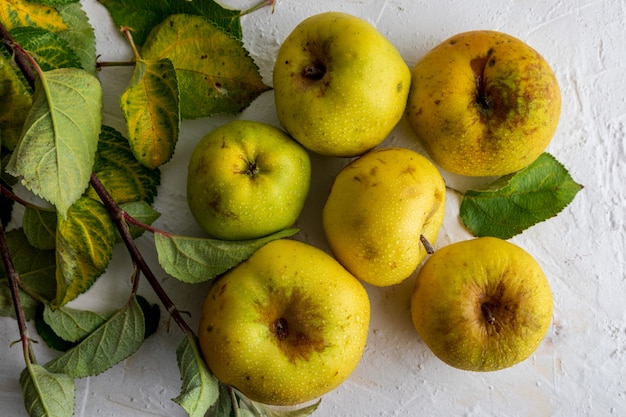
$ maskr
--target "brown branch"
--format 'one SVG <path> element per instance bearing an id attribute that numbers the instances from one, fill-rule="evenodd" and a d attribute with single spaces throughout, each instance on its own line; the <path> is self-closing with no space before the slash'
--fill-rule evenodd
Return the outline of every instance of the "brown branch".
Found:
<path id="1" fill-rule="evenodd" d="M 138 249 L 130 233 L 124 212 L 114 200 L 96 175 L 92 172 L 90 183 L 102 201 L 108 212 L 110 217 L 118 230 L 127 249 L 133 261 L 146 278 L 159 299 L 176 323 L 187 336 L 192 338 L 196 335 L 183 318 L 180 312 L 176 307 L 160 284 L 158 280 L 147 264 L 143 256 Z"/>
<path id="2" fill-rule="evenodd" d="M 9 250 L 3 225 L 0 222 L 0 253 L 8 278 L 9 287 L 15 311 L 20 335 L 20 340 L 24 356 L 26 362 L 36 363 L 35 357 L 32 348 L 26 325 L 26 320 L 19 295 L 19 285 L 20 277 L 14 266 Z"/>
<path id="3" fill-rule="evenodd" d="M 21 47 L 16 43 L 14 39 L 1 22 L 0 25 L 0 38 L 6 49 L 13 57 L 20 70 L 32 89 L 34 90 L 37 77 L 36 73 L 31 64 L 31 60 Z"/>

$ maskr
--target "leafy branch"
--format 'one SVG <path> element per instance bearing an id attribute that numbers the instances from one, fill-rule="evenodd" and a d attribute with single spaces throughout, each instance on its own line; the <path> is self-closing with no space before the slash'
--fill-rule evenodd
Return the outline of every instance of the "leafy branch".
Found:
<path id="1" fill-rule="evenodd" d="M 0 182 L 3 210 L 14 202 L 25 206 L 22 227 L 7 234 L 2 223 L 0 240 L 4 269 L 18 323 L 27 368 L 20 378 L 26 406 L 32 416 L 69 416 L 73 414 L 74 379 L 98 374 L 134 353 L 158 322 L 158 310 L 136 293 L 141 274 L 185 336 L 176 353 L 183 382 L 180 396 L 174 399 L 191 417 L 246 414 L 243 404 L 252 404 L 242 395 L 233 398 L 214 377 L 202 359 L 195 334 L 167 294 L 133 240 L 146 231 L 153 233 L 160 264 L 182 282 L 206 282 L 240 263 L 265 242 L 297 233 L 293 228 L 255 241 L 231 242 L 178 236 L 149 225 L 159 216 L 151 207 L 160 177 L 158 167 L 172 157 L 181 119 L 223 113 L 237 114 L 268 87 L 262 84 L 258 69 L 243 47 L 239 17 L 275 2 L 266 0 L 243 12 L 225 9 L 213 2 L 194 3 L 174 1 L 158 5 L 102 0 L 134 51 L 134 74 L 119 103 L 128 124 L 128 138 L 101 123 L 101 87 L 94 70 L 106 68 L 81 51 L 91 51 L 96 39 L 79 4 L 29 4 L 9 15 L 10 21 L 0 21 L 0 36 L 10 59 L 19 68 L 0 67 L 0 78 L 9 77 L 10 98 L 22 95 L 26 99 L 0 114 L 14 124 L 15 140 L 8 141 L 10 130 L 2 128 L 2 168 L 14 178 L 20 178 L 26 188 L 50 203 L 52 208 L 40 207 L 15 194 L 4 176 Z M 103 314 L 68 309 L 65 304 L 87 290 L 107 268 L 116 239 L 124 244 L 133 262 L 132 285 L 128 301 L 115 312 Z M 36 364 L 26 326 L 27 312 L 34 317 L 38 333 L 49 346 L 65 353 L 43 366 Z M 163 46 L 172 44 L 168 37 L 181 35 L 190 39 L 200 48 L 192 54 L 182 49 L 164 56 Z M 180 107 L 181 99 L 186 103 L 205 101 L 207 93 L 215 98 L 192 113 Z M 125 8 L 145 7 L 149 20 L 137 20 Z M 186 69 L 201 74 L 202 80 L 189 88 Z M 186 20 L 195 19 L 198 31 L 187 32 Z M 138 45 L 130 34 L 130 25 L 139 31 Z M 217 58 L 196 64 L 197 54 Z M 258 407 L 250 412 L 257 416 L 269 414 Z M 9 60 L 0 53 L 0 65 Z M 28 114 L 27 119 L 18 119 L 18 114 Z M 225 63 L 232 67 L 223 74 Z M 155 35 L 146 36 L 156 26 Z"/>

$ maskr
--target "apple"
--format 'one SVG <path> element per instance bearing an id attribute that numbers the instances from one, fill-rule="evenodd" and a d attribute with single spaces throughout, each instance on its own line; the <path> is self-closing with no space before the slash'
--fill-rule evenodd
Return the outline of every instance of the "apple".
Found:
<path id="1" fill-rule="evenodd" d="M 283 239 L 273 241 L 261 247 L 247 260 L 217 280 L 209 290 L 202 308 L 199 330 L 199 342 L 203 356 L 209 368 L 220 381 L 234 387 L 253 400 L 272 405 L 294 405 L 320 397 L 340 385 L 353 371 L 360 361 L 367 339 L 370 315 L 369 298 L 363 286 L 332 257 L 316 247 L 294 240 Z"/>
<path id="2" fill-rule="evenodd" d="M 540 266 L 528 252 L 513 243 L 493 237 L 484 237 L 454 243 L 437 250 L 425 263 L 418 273 L 411 301 L 412 319 L 417 332 L 434 354 L 447 364 L 457 368 L 473 371 L 494 371 L 510 367 L 528 358 L 537 348 L 545 336 L 551 322 L 553 307 L 553 300 L 549 284 Z"/>
<path id="3" fill-rule="evenodd" d="M 410 70 L 397 49 L 373 26 L 360 18 L 339 12 L 328 12 L 309 17 L 303 21 L 292 31 L 279 48 L 273 72 L 273 83 L 277 115 L 283 127 L 299 142 L 311 151 L 327 156 L 350 157 L 362 154 L 380 144 L 403 117 L 410 85 Z"/>
<path id="4" fill-rule="evenodd" d="M 202 138 L 192 152 L 188 166 L 187 187 L 187 197 L 190 210 L 199 225 L 212 237 L 225 240 L 241 240 L 262 237 L 293 225 L 299 217 L 309 190 L 311 173 L 310 160 L 307 151 L 282 130 L 269 124 L 251 121 L 236 120 L 217 128 Z"/>
<path id="5" fill-rule="evenodd" d="M 366 153 L 343 168 L 336 177 L 322 211 L 323 228 L 331 250 L 340 263 L 359 279 L 376 286 L 387 286 L 400 283 L 412 274 L 434 243 L 443 221 L 445 205 L 445 184 L 437 168 L 425 157 L 410 149 L 390 147 L 377 149 Z"/>
<path id="6" fill-rule="evenodd" d="M 554 136 L 559 119 L 561 107 L 560 89 L 554 74 L 546 60 L 527 44 L 509 35 L 494 31 L 470 31 L 453 36 L 434 48 L 415 64 L 412 70 L 412 81 L 406 112 L 408 121 L 428 153 L 439 166 L 453 173 L 469 176 L 497 176 L 516 172 L 533 162 L 546 148 Z"/>

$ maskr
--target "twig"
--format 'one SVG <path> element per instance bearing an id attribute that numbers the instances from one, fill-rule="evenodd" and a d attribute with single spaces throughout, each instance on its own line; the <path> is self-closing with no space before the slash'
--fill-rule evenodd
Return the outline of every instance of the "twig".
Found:
<path id="1" fill-rule="evenodd" d="M 146 278 L 161 302 L 174 320 L 184 333 L 189 337 L 194 337 L 195 334 L 183 318 L 180 312 L 175 306 L 147 264 L 143 256 L 138 249 L 130 233 L 124 212 L 113 199 L 99 179 L 96 175 L 92 173 L 90 182 L 96 192 L 99 196 L 107 210 L 109 215 L 119 232 L 125 245 L 133 261 Z"/>
<path id="2" fill-rule="evenodd" d="M 14 39 L 1 22 L 0 24 L 0 37 L 8 52 L 13 56 L 15 61 L 32 89 L 35 89 L 36 74 L 32 66 L 30 60 L 19 45 L 17 45 Z"/>
<path id="3" fill-rule="evenodd" d="M 26 321 L 19 294 L 19 287 L 18 283 L 20 280 L 19 274 L 15 268 L 10 254 L 4 228 L 0 222 L 0 252 L 8 279 L 11 296 L 15 311 L 20 335 L 20 339 L 25 360 L 28 363 L 36 363 L 35 356 L 30 341 L 26 325 Z"/>

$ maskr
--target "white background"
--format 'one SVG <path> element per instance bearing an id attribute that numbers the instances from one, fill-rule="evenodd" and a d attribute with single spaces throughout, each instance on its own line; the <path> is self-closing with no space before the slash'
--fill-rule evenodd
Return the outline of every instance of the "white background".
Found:
<path id="1" fill-rule="evenodd" d="M 543 343 L 528 360 L 509 369 L 491 373 L 473 373 L 453 369 L 434 357 L 412 328 L 408 302 L 415 278 L 392 288 L 367 287 L 372 303 L 371 329 L 363 359 L 351 377 L 337 389 L 324 397 L 316 416 L 626 416 L 626 339 L 625 210 L 626 138 L 626 50 L 626 2 L 622 0 L 489 0 L 460 2 L 449 0 L 317 0 L 299 1 L 279 0 L 274 13 L 268 8 L 243 18 L 244 41 L 269 86 L 276 49 L 296 24 L 308 16 L 330 10 L 345 11 L 370 21 L 395 44 L 411 68 L 425 52 L 450 36 L 466 30 L 495 29 L 519 37 L 539 51 L 552 65 L 562 89 L 563 105 L 560 126 L 548 150 L 567 167 L 575 180 L 585 186 L 570 206 L 553 219 L 537 225 L 511 240 L 534 255 L 550 280 L 555 302 L 553 323 Z M 174 352 L 183 334 L 163 317 L 157 334 L 149 338 L 137 354 L 100 376 L 77 380 L 76 416 L 119 416 L 186 416 L 170 399 L 179 394 L 180 382 Z M 201 135 L 233 118 L 221 116 L 184 123 L 175 158 L 162 168 L 163 178 L 155 206 L 163 214 L 155 226 L 182 235 L 200 234 L 186 207 L 184 194 L 187 157 Z M 0 318 L 0 402 L 3 416 L 26 417 L 17 378 L 24 365 L 20 345 L 8 346 L 19 335 L 13 319 Z M 326 249 L 319 214 L 334 175 L 347 161 L 312 156 L 314 181 L 307 206 L 298 224 L 302 231 L 298 238 Z M 129 292 L 130 263 L 123 247 L 116 248 L 112 267 L 90 292 L 80 297 L 72 306 L 109 310 L 120 305 Z M 131 56 L 104 8 L 94 0 L 82 0 L 97 32 L 97 50 L 103 61 L 127 60 Z M 178 283 L 158 269 L 150 235 L 137 242 L 179 308 L 190 312 L 195 327 L 206 284 L 194 287 Z M 105 123 L 125 131 L 117 99 L 130 77 L 131 68 L 105 68 L 100 74 L 105 90 Z M 470 238 L 458 220 L 459 197 L 448 192 L 446 220 L 435 247 Z M 271 91 L 262 95 L 241 117 L 277 124 Z M 404 120 L 384 143 L 420 149 Z M 448 185 L 462 189 L 472 184 L 444 172 Z M 35 350 L 41 363 L 56 355 L 39 344 Z M 256 0 L 231 0 L 228 5 L 238 8 L 250 7 Z M 142 285 L 140 292 L 153 302 L 157 301 L 149 287 Z"/>

